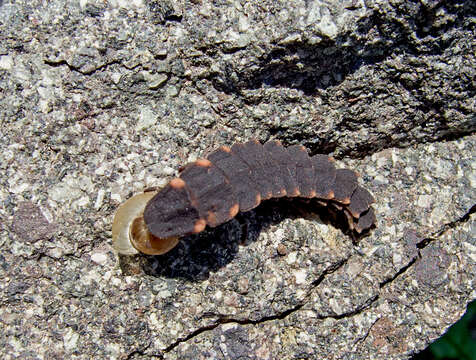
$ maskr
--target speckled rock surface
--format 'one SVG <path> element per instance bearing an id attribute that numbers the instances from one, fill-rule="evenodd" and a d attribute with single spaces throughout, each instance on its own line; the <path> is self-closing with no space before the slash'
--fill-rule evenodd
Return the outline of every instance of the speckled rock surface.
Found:
<path id="1" fill-rule="evenodd" d="M 472 1 L 240 1 L 214 2 L 205 0 L 19 1 L 0 0 L 0 277 L 0 353 L 4 359 L 120 358 L 199 359 L 299 359 L 304 358 L 359 359 L 373 358 L 406 359 L 435 339 L 462 315 L 468 302 L 476 297 L 476 227 L 475 220 L 476 188 L 475 7 Z M 285 144 L 302 143 L 313 153 L 328 153 L 340 159 L 337 164 L 358 169 L 363 185 L 376 195 L 377 227 L 357 245 L 305 204 L 270 201 L 216 229 L 186 239 L 169 254 L 159 257 L 117 257 L 111 247 L 111 221 L 119 203 L 147 187 L 164 185 L 183 164 L 220 145 L 253 138 L 282 140 Z"/>

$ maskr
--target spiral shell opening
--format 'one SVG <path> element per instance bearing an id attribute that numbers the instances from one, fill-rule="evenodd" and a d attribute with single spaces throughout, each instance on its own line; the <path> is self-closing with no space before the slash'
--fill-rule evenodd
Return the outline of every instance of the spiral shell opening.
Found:
<path id="1" fill-rule="evenodd" d="M 156 237 L 149 232 L 143 218 L 143 214 L 145 207 L 148 202 L 157 192 L 145 192 L 132 197 L 122 204 L 120 206 L 116 212 L 112 227 L 113 247 L 119 253 L 125 255 L 134 255 L 140 252 L 149 255 L 158 255 L 166 253 L 176 246 L 179 240 L 179 237 L 163 238 Z"/>

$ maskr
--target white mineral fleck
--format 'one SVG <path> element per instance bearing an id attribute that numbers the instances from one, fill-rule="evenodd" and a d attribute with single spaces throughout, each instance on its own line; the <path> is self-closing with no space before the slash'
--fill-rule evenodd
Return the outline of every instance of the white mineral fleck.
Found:
<path id="1" fill-rule="evenodd" d="M 168 298 L 172 295 L 170 291 L 168 290 L 163 290 L 161 291 L 156 295 L 160 298 L 164 299 Z"/>
<path id="2" fill-rule="evenodd" d="M 116 193 L 112 193 L 111 196 L 111 200 L 115 201 L 120 203 L 122 200 L 122 198 L 120 194 Z"/>
<path id="3" fill-rule="evenodd" d="M 152 75 L 147 78 L 148 82 L 148 87 L 151 89 L 156 89 L 158 88 L 165 83 L 168 78 L 167 75 L 163 74 L 156 74 Z"/>
<path id="4" fill-rule="evenodd" d="M 104 199 L 105 194 L 105 190 L 101 189 L 98 192 L 95 203 L 94 208 L 97 210 L 101 207 Z"/>
<path id="5" fill-rule="evenodd" d="M 37 91 L 40 97 L 44 99 L 48 99 L 52 98 L 54 94 L 53 93 L 52 88 L 50 87 L 39 86 L 37 89 Z"/>
<path id="6" fill-rule="evenodd" d="M 420 195 L 419 197 L 418 195 L 417 205 L 420 207 L 426 208 L 430 206 L 431 205 L 431 201 L 432 197 L 431 195 Z"/>
<path id="7" fill-rule="evenodd" d="M 118 72 L 116 72 L 111 75 L 111 77 L 112 81 L 116 84 L 118 84 L 119 83 L 122 76 L 122 74 Z"/>
<path id="8" fill-rule="evenodd" d="M 294 251 L 294 252 L 289 253 L 289 254 L 286 259 L 286 261 L 288 264 L 292 264 L 295 263 L 295 262 L 297 258 L 297 252 Z"/>
<path id="9" fill-rule="evenodd" d="M 244 32 L 248 30 L 250 26 L 247 16 L 243 15 L 240 15 L 239 19 L 238 24 L 239 31 Z"/>
<path id="10" fill-rule="evenodd" d="M 223 293 L 219 290 L 214 294 L 214 298 L 218 301 L 220 301 L 222 299 L 223 295 Z"/>
<path id="11" fill-rule="evenodd" d="M 159 325 L 158 317 L 156 312 L 152 312 L 149 316 L 150 321 L 152 326 L 157 327 L 159 327 L 160 323 Z"/>
<path id="12" fill-rule="evenodd" d="M 310 2 L 308 9 L 308 14 L 307 19 L 306 21 L 308 25 L 313 24 L 319 20 L 320 20 L 321 16 L 320 7 L 320 2 L 318 1 L 312 1 L 314 2 Z"/>
<path id="13" fill-rule="evenodd" d="M 294 272 L 294 276 L 295 278 L 296 284 L 302 284 L 304 283 L 306 279 L 307 273 L 305 269 L 301 269 L 299 270 Z"/>
<path id="14" fill-rule="evenodd" d="M 114 286 L 119 287 L 121 284 L 121 280 L 119 278 L 115 277 L 111 279 L 111 284 Z"/>
<path id="15" fill-rule="evenodd" d="M 73 207 L 80 207 L 78 208 L 84 207 L 88 205 L 90 201 L 90 198 L 87 196 L 82 196 L 82 197 L 73 203 Z"/>
<path id="16" fill-rule="evenodd" d="M 80 197 L 81 193 L 80 189 L 71 188 L 67 186 L 63 183 L 60 183 L 53 187 L 49 192 L 49 196 L 50 196 L 52 200 L 59 202 L 64 202 L 68 200 L 73 199 Z"/>
<path id="17" fill-rule="evenodd" d="M 463 246 L 467 249 L 466 252 L 470 257 L 472 260 L 472 261 L 476 263 L 476 246 L 473 245 L 467 242 L 465 242 L 464 241 Z"/>
<path id="18" fill-rule="evenodd" d="M 392 260 L 395 267 L 399 267 L 401 265 L 402 259 L 401 254 L 397 253 L 399 252 L 394 252 L 393 254 L 393 258 Z"/>
<path id="19" fill-rule="evenodd" d="M 111 358 L 119 358 L 119 357 L 122 352 L 121 347 L 119 344 L 115 343 L 107 343 L 106 348 L 110 355 L 111 353 Z"/>
<path id="20" fill-rule="evenodd" d="M 79 340 L 79 334 L 75 332 L 70 328 L 69 327 L 67 331 L 64 335 L 63 339 L 65 350 L 70 351 L 74 350 L 76 348 L 78 340 Z"/>
<path id="21" fill-rule="evenodd" d="M 10 55 L 3 55 L 5 56 L 0 56 L 0 69 L 5 70 L 10 70 L 12 69 L 14 64 L 13 57 Z"/>
<path id="22" fill-rule="evenodd" d="M 104 265 L 107 261 L 107 255 L 103 253 L 95 253 L 91 255 L 91 260 L 99 265 Z"/>
<path id="23" fill-rule="evenodd" d="M 168 97 L 174 97 L 178 95 L 178 90 L 176 86 L 170 85 L 172 86 L 168 86 L 166 90 L 166 93 Z"/>
<path id="24" fill-rule="evenodd" d="M 27 183 L 22 183 L 15 186 L 11 187 L 10 186 L 10 191 L 15 194 L 20 194 L 25 191 L 29 188 L 29 184 Z"/>
<path id="25" fill-rule="evenodd" d="M 322 16 L 321 20 L 317 27 L 323 35 L 325 35 L 329 37 L 329 38 L 333 38 L 337 35 L 338 31 L 338 29 L 331 16 L 327 14 L 323 16 Z"/>
<path id="26" fill-rule="evenodd" d="M 342 313 L 342 309 L 341 306 L 335 298 L 331 298 L 329 302 L 331 309 L 337 314 L 338 314 Z"/>
<path id="27" fill-rule="evenodd" d="M 136 131 L 140 131 L 149 128 L 154 125 L 157 121 L 157 116 L 154 112 L 150 107 L 145 106 L 140 108 L 139 120 L 136 126 Z"/>
<path id="28" fill-rule="evenodd" d="M 171 167 L 167 166 L 164 166 L 162 169 L 162 173 L 165 175 L 169 176 L 174 174 L 175 173 L 175 169 Z"/>

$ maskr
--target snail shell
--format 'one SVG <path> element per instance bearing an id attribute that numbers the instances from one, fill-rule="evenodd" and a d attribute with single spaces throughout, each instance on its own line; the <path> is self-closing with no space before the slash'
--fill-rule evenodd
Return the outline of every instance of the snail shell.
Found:
<path id="1" fill-rule="evenodd" d="M 157 193 L 155 192 L 145 192 L 132 197 L 122 204 L 118 209 L 115 215 L 112 227 L 113 247 L 119 253 L 125 255 L 134 255 L 140 252 L 149 255 L 158 255 L 166 253 L 176 246 L 179 240 L 179 237 L 159 238 L 151 234 L 148 230 L 144 221 L 143 216 L 144 209 L 149 200 Z"/>

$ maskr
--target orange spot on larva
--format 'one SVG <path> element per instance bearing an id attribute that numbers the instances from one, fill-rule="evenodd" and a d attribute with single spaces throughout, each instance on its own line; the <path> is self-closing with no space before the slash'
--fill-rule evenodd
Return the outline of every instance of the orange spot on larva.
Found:
<path id="1" fill-rule="evenodd" d="M 176 189 L 180 189 L 184 187 L 185 185 L 185 181 L 180 178 L 175 178 L 171 180 L 170 183 L 169 183 L 172 188 Z"/>
<path id="2" fill-rule="evenodd" d="M 226 146 L 220 146 L 220 147 L 219 149 L 225 152 L 230 153 L 231 151 L 230 147 Z"/>
<path id="3" fill-rule="evenodd" d="M 200 159 L 196 160 L 195 164 L 202 167 L 210 167 L 212 163 L 209 160 L 205 159 Z"/>
<path id="4" fill-rule="evenodd" d="M 205 219 L 200 219 L 195 222 L 193 230 L 193 233 L 198 233 L 204 230 L 207 224 Z"/>
<path id="5" fill-rule="evenodd" d="M 231 218 L 233 218 L 238 214 L 239 210 L 239 204 L 237 203 L 233 205 L 230 209 L 229 214 Z"/>

